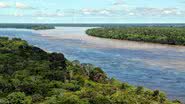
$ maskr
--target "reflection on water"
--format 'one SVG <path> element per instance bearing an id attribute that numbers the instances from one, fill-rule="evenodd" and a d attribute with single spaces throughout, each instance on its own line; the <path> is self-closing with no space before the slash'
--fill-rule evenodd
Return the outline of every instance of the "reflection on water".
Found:
<path id="1" fill-rule="evenodd" d="M 163 91 L 167 92 L 170 98 L 176 98 L 181 99 L 185 101 L 185 63 L 184 65 L 185 59 L 185 47 L 181 46 L 175 46 L 146 43 L 135 42 L 116 40 L 104 39 L 93 37 L 87 36 L 84 31 L 88 28 L 79 27 L 59 27 L 54 30 L 31 31 L 10 29 L 0 29 L 0 36 L 18 37 L 22 38 L 26 40 L 31 44 L 38 46 L 48 51 L 63 52 L 68 59 L 74 60 L 78 59 L 82 62 L 94 64 L 103 68 L 106 73 L 111 77 L 114 77 L 122 81 L 128 82 L 135 85 L 140 85 L 145 86 L 152 89 L 159 89 Z"/>

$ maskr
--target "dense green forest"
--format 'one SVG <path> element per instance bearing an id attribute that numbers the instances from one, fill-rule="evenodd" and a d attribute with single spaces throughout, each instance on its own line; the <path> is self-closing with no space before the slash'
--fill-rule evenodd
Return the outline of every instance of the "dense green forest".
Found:
<path id="1" fill-rule="evenodd" d="M 86 32 L 88 35 L 100 37 L 104 38 L 119 39 L 125 40 L 140 41 L 149 42 L 165 44 L 178 45 L 185 45 L 185 28 L 183 27 L 125 27 L 121 28 L 96 28 L 87 30 Z"/>
<path id="2" fill-rule="evenodd" d="M 37 47 L 29 45 L 27 42 L 18 38 L 9 39 L 5 37 L 0 37 L 0 104 L 180 104 L 180 101 L 169 101 L 164 93 L 163 93 L 158 90 L 153 91 L 146 88 L 140 86 L 136 87 L 130 85 L 108 77 L 101 69 L 90 64 L 82 64 L 78 61 L 70 61 L 66 59 L 62 53 L 48 53 L 41 49 Z"/>
<path id="3" fill-rule="evenodd" d="M 55 27 L 51 26 L 38 25 L 34 25 L 36 26 L 32 26 L 25 29 L 27 29 L 40 30 L 55 29 Z"/>
<path id="4" fill-rule="evenodd" d="M 27 29 L 40 30 L 51 29 L 55 29 L 55 26 L 44 24 L 0 24 L 0 28 L 12 28 L 23 29 Z"/>
<path id="5" fill-rule="evenodd" d="M 161 27 L 185 27 L 185 24 L 181 23 L 177 24 L 179 23 L 163 24 L 157 23 L 147 24 L 139 23 L 141 24 L 137 23 L 139 24 L 135 23 L 137 24 L 131 24 L 127 23 L 129 24 L 113 23 L 0 23 L 0 29 L 1 27 L 4 28 L 2 27 L 6 28 L 4 27 L 10 28 L 14 28 L 19 27 L 17 28 L 28 27 L 38 25 L 50 26 L 53 27 L 57 26 L 58 27 L 107 27 L 111 28 L 112 26 L 112 28 L 117 27 L 141 27 L 146 26 Z"/>

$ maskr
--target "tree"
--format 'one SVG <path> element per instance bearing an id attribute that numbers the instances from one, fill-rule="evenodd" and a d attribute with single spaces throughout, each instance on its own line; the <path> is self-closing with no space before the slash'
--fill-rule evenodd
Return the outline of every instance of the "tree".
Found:
<path id="1" fill-rule="evenodd" d="M 26 96 L 23 92 L 14 92 L 10 94 L 7 96 L 7 102 L 6 100 L 7 104 L 31 104 L 32 100 L 30 96 Z"/>

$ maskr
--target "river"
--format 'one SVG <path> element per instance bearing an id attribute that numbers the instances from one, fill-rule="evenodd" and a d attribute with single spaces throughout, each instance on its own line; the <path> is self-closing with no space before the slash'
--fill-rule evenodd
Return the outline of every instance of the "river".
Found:
<path id="1" fill-rule="evenodd" d="M 138 86 L 144 86 L 151 89 L 158 89 L 167 93 L 168 97 L 172 99 L 179 99 L 185 101 L 185 46 L 177 46 L 156 44 L 140 42 L 127 41 L 123 40 L 105 39 L 87 36 L 84 31 L 90 27 L 56 27 L 56 29 L 50 30 L 41 30 L 37 31 L 24 29 L 0 29 L 0 36 L 6 36 L 11 38 L 14 37 L 18 37 L 28 41 L 31 44 L 40 47 L 45 50 L 51 52 L 60 52 L 64 53 L 66 57 L 70 60 L 79 60 L 83 63 L 91 63 L 101 68 L 107 73 L 109 77 L 113 77 L 122 81 Z"/>

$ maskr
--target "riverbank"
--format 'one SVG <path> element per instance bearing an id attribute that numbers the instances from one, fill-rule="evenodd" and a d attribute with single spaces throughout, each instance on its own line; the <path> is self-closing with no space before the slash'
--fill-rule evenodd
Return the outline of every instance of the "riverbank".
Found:
<path id="1" fill-rule="evenodd" d="M 185 45 L 185 31 L 184 27 L 124 27 L 122 28 L 98 28 L 88 29 L 86 32 L 88 35 L 93 36 L 104 38 L 116 39 L 123 40 L 140 41 L 145 42 L 158 43 L 162 44 L 179 45 Z"/>

